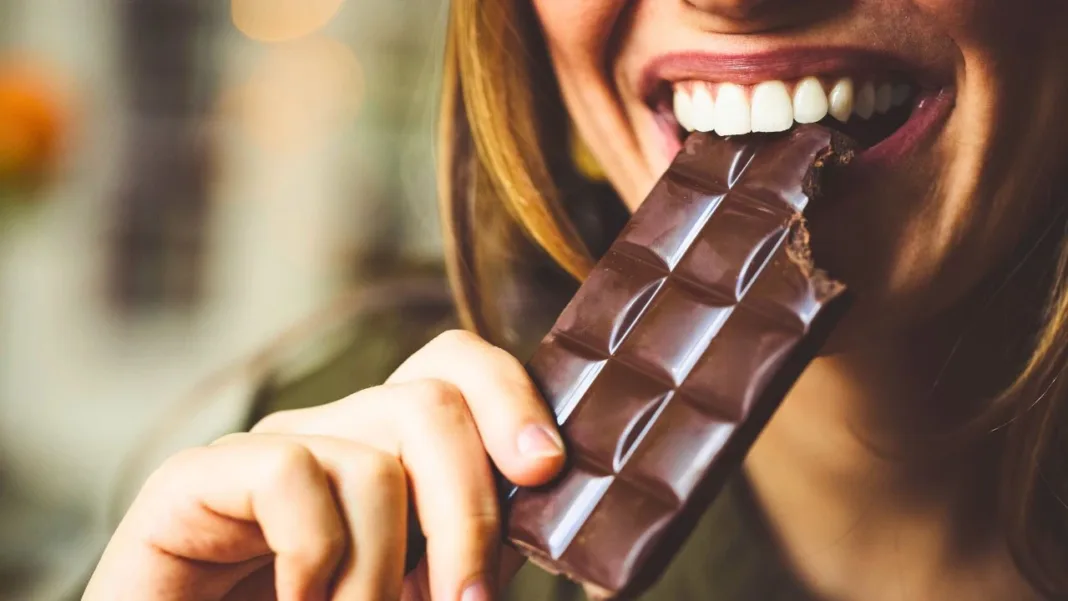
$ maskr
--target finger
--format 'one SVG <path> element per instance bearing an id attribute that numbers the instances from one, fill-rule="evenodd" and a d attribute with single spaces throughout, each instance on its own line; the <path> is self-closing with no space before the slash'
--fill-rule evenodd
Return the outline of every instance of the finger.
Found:
<path id="1" fill-rule="evenodd" d="M 412 497 L 420 523 L 427 538 L 427 555 L 430 566 L 430 584 L 436 598 L 457 599 L 470 586 L 493 588 L 494 560 L 499 541 L 498 509 L 496 491 L 482 442 L 462 396 L 455 386 L 439 380 L 424 380 L 403 384 L 389 385 L 363 391 L 327 410 L 305 410 L 263 421 L 256 429 L 257 433 L 274 429 L 352 438 L 399 458 L 405 468 L 412 487 Z"/>
<path id="2" fill-rule="evenodd" d="M 349 563 L 341 574 L 333 596 L 337 600 L 368 599 L 391 601 L 399 599 L 404 574 L 408 512 L 408 483 L 404 468 L 396 458 L 376 452 L 374 457 L 368 455 L 362 464 L 335 465 L 330 468 L 340 473 L 338 489 L 344 512 L 352 525 L 354 552 Z"/>
<path id="3" fill-rule="evenodd" d="M 260 440 L 247 436 L 247 440 L 189 450 L 174 457 L 146 484 L 140 519 L 149 519 L 150 545 L 167 553 L 201 562 L 229 563 L 250 552 L 248 540 L 259 539 L 275 557 L 275 581 L 278 601 L 304 601 L 310 599 L 325 599 L 329 584 L 347 545 L 345 523 L 336 506 L 328 476 L 314 455 L 306 448 L 296 443 Z M 261 535 L 241 540 L 224 538 L 227 529 L 219 524 L 229 521 L 246 528 L 251 524 L 258 526 Z"/>
<path id="4" fill-rule="evenodd" d="M 412 494 L 417 513 L 427 539 L 427 555 L 430 588 L 434 599 L 489 599 L 493 596 L 496 552 L 500 543 L 498 501 L 490 466 L 474 423 L 461 394 L 455 387 L 440 381 L 426 380 L 382 389 L 397 388 L 407 407 L 395 424 L 400 443 L 400 456 L 407 469 L 412 485 Z"/>
<path id="5" fill-rule="evenodd" d="M 386 601 L 399 599 L 404 568 L 407 516 L 407 475 L 397 458 L 361 444 L 338 438 L 319 436 L 252 434 L 236 438 L 228 437 L 217 444 L 243 444 L 251 436 L 260 442 L 297 443 L 312 451 L 330 479 L 348 529 L 349 550 L 340 567 L 333 593 L 334 599 L 372 599 Z"/>
<path id="6" fill-rule="evenodd" d="M 507 352 L 468 332 L 457 330 L 442 334 L 403 363 L 387 382 L 399 383 L 430 379 L 450 382 L 460 390 L 469 408 L 487 451 L 503 474 L 517 484 L 531 486 L 544 483 L 563 466 L 564 448 L 552 417 L 521 363 Z"/>
<path id="7" fill-rule="evenodd" d="M 351 437 L 399 458 L 405 468 L 412 487 L 412 497 L 420 523 L 427 538 L 427 555 L 430 567 L 430 585 L 437 599 L 457 599 L 468 586 L 491 588 L 495 568 L 493 563 L 499 539 L 497 495 L 486 454 L 471 415 L 460 392 L 455 386 L 441 380 L 424 380 L 401 384 L 389 385 L 367 390 L 346 401 L 359 404 L 347 410 L 313 411 L 262 424 L 262 429 L 282 427 L 297 431 Z"/>
<path id="8" fill-rule="evenodd" d="M 524 486 L 542 485 L 562 468 L 564 461 L 563 445 L 549 412 L 520 363 L 506 352 L 489 344 L 470 333 L 455 331 L 440 336 L 409 358 L 389 379 L 386 386 L 425 380 L 442 380 L 459 389 L 470 411 L 485 449 L 503 474 L 511 481 Z M 319 432 L 368 441 L 381 439 L 378 420 L 395 412 L 397 405 L 396 389 L 386 395 L 380 387 L 362 391 L 330 405 L 269 415 L 253 429 L 257 432 Z M 369 411 L 378 417 L 371 418 Z"/>

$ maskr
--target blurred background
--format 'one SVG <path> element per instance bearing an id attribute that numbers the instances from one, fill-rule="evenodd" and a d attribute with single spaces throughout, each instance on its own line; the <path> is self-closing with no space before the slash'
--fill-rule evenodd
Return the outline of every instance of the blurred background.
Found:
<path id="1" fill-rule="evenodd" d="M 196 382 L 263 346 L 282 330 L 319 310 L 339 294 L 397 261 L 434 262 L 440 255 L 432 143 L 444 30 L 444 0 L 0 0 L 0 599 L 75 599 L 110 531 L 109 510 L 125 466 Z M 202 440 L 239 419 L 242 395 L 230 406 L 219 402 L 179 424 L 174 445 Z"/>

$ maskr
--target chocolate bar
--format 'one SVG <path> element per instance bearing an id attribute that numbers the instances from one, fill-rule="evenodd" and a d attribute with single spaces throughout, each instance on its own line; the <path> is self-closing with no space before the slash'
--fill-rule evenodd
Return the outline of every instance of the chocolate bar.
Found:
<path id="1" fill-rule="evenodd" d="M 753 441 L 843 312 L 844 287 L 813 266 L 802 213 L 817 191 L 823 166 L 847 162 L 852 156 L 850 141 L 820 126 L 800 126 L 787 133 L 720 139 L 708 134 L 694 134 L 562 314 L 527 365 L 529 373 L 554 412 L 569 450 L 569 467 L 548 487 L 511 489 L 506 530 L 508 540 L 538 565 L 581 582 L 604 597 L 637 594 L 655 582 L 729 476 L 736 472 Z"/>

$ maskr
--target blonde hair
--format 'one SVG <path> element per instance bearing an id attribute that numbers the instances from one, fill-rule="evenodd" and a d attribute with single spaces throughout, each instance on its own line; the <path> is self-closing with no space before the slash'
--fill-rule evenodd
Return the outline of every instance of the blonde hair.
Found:
<path id="1" fill-rule="evenodd" d="M 530 69 L 537 69 L 529 53 L 530 23 L 517 20 L 510 2 L 485 2 L 453 1 L 447 41 L 440 137 L 441 147 L 439 176 L 448 265 L 464 324 L 484 332 L 492 328 L 483 312 L 490 310 L 479 298 L 482 262 L 477 257 L 476 241 L 466 229 L 487 205 L 472 206 L 472 201 L 491 195 L 528 237 L 574 278 L 584 278 L 594 263 L 561 203 L 543 154 L 543 137 L 538 128 L 536 102 L 545 98 L 535 96 Z M 508 230 L 507 222 L 497 220 L 490 223 L 480 221 L 480 232 L 491 227 Z M 499 230 L 496 235 L 504 238 L 507 234 Z"/>
<path id="2" fill-rule="evenodd" d="M 507 0 L 452 0 L 440 127 L 439 172 L 449 274 L 464 324 L 497 344 L 513 342 L 506 331 L 507 309 L 496 302 L 502 279 L 514 278 L 524 256 L 546 256 L 578 282 L 591 270 L 593 260 L 562 202 L 560 182 L 548 159 L 568 151 L 563 141 L 569 126 L 552 73 L 547 50 L 530 3 Z M 1004 464 L 999 484 L 1003 525 L 1019 568 L 1041 592 L 1057 597 L 1068 595 L 1068 421 L 1068 251 L 1060 259 L 1056 281 L 1049 293 L 1048 316 L 1022 372 L 984 417 L 985 428 L 1003 433 Z M 1037 109 L 1047 113 L 1068 95 L 1063 75 Z M 1056 170 L 1055 160 L 1040 157 L 1041 143 L 1024 158 L 1044 171 Z M 1039 181 L 1033 170 L 1015 173 L 1033 188 Z M 1058 53 L 1047 47 L 1041 53 L 1051 59 L 1050 69 L 1056 69 Z M 566 284 L 555 290 L 527 292 L 566 295 Z"/>

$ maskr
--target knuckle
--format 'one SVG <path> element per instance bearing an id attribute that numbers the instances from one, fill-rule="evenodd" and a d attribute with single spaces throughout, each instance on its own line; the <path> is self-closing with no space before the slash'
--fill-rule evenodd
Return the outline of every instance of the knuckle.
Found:
<path id="1" fill-rule="evenodd" d="M 145 485 L 151 485 L 156 484 L 174 474 L 182 472 L 195 458 L 199 453 L 198 449 L 193 448 L 182 450 L 169 456 L 151 473 Z"/>
<path id="2" fill-rule="evenodd" d="M 341 498 L 357 505 L 361 512 L 373 512 L 363 517 L 372 516 L 389 520 L 389 515 L 383 515 L 382 512 L 399 511 L 407 507 L 408 493 L 408 473 L 398 457 L 368 448 L 348 458 L 337 468 L 335 485 Z"/>
<path id="3" fill-rule="evenodd" d="M 247 440 L 248 434 L 244 433 L 228 433 L 214 440 L 211 444 L 211 446 L 232 444 Z"/>
<path id="4" fill-rule="evenodd" d="M 481 346 L 487 344 L 479 336 L 467 330 L 459 329 L 451 329 L 443 332 L 434 338 L 429 345 L 433 346 L 451 349 Z"/>
<path id="5" fill-rule="evenodd" d="M 460 329 L 452 329 L 438 335 L 428 343 L 424 349 L 427 355 L 445 361 L 452 362 L 457 361 L 459 357 L 471 357 L 485 354 L 486 349 L 494 348 L 487 342 L 477 335 L 469 331 Z"/>
<path id="6" fill-rule="evenodd" d="M 497 540 L 500 529 L 500 512 L 496 498 L 492 493 L 480 495 L 480 501 L 469 516 L 472 532 L 483 540 Z"/>
<path id="7" fill-rule="evenodd" d="M 276 433 L 287 432 L 291 430 L 297 421 L 298 410 L 286 410 L 269 414 L 263 418 L 252 427 L 250 432 L 255 433 Z"/>
<path id="8" fill-rule="evenodd" d="M 267 476 L 272 485 L 284 485 L 290 481 L 294 481 L 297 476 L 312 471 L 321 471 L 321 467 L 314 455 L 309 449 L 297 443 L 289 441 L 279 441 L 270 446 L 270 457 L 267 463 Z"/>
<path id="9" fill-rule="evenodd" d="M 425 379 L 414 381 L 406 385 L 408 394 L 407 398 L 416 405 L 417 415 L 438 414 L 442 413 L 455 414 L 465 412 L 463 395 L 459 388 L 453 383 L 439 379 Z"/>
<path id="10" fill-rule="evenodd" d="M 400 461 L 396 457 L 372 450 L 365 455 L 363 460 L 347 469 L 349 473 L 342 476 L 347 483 L 346 488 L 352 487 L 361 491 L 373 491 L 377 494 L 393 498 L 403 498 L 408 485 L 406 472 Z"/>
<path id="11" fill-rule="evenodd" d="M 407 475 L 401 463 L 394 457 L 379 453 L 375 453 L 370 459 L 364 469 L 364 480 L 370 485 L 382 490 L 393 490 L 407 487 Z"/>
<path id="12" fill-rule="evenodd" d="M 495 348 L 492 353 L 494 366 L 493 371 L 499 377 L 501 385 L 506 389 L 509 394 L 517 395 L 524 398 L 537 398 L 536 390 L 529 374 L 521 362 L 515 357 L 504 350 Z"/>
<path id="13" fill-rule="evenodd" d="M 472 361 L 476 361 L 488 371 L 504 381 L 521 384 L 525 387 L 529 381 L 529 377 L 521 362 L 510 353 L 499 347 L 493 345 L 471 332 L 464 330 L 449 330 L 439 335 L 431 344 L 437 348 L 437 355 L 449 358 L 450 362 L 456 361 L 458 356 L 465 355 Z"/>
<path id="14" fill-rule="evenodd" d="M 322 532 L 317 538 L 319 539 L 316 546 L 318 550 L 318 558 L 325 561 L 338 556 L 344 552 L 348 545 L 348 537 L 345 530 L 341 528 L 336 528 Z"/>
<path id="15" fill-rule="evenodd" d="M 479 508 L 471 512 L 457 516 L 457 525 L 460 529 L 455 533 L 463 537 L 462 545 L 469 550 L 483 550 L 488 547 L 495 547 L 500 541 L 501 526 L 497 512 L 488 508 Z M 428 533 L 429 538 L 433 538 L 433 533 Z M 453 537 L 445 537 L 449 539 Z"/>
<path id="16" fill-rule="evenodd" d="M 204 462 L 208 461 L 213 456 L 210 447 L 198 446 L 181 450 L 172 455 L 163 462 L 156 473 L 170 474 L 194 471 L 201 467 Z"/>
<path id="17" fill-rule="evenodd" d="M 439 380 L 429 381 L 432 394 L 418 395 L 412 415 L 412 423 L 418 428 L 425 430 L 444 431 L 456 432 L 474 423 L 472 416 L 462 392 L 453 384 Z"/>
<path id="18" fill-rule="evenodd" d="M 298 545 L 287 552 L 290 561 L 298 561 L 304 564 L 311 570 L 323 565 L 331 563 L 346 551 L 349 543 L 348 536 L 343 528 L 320 529 L 306 533 Z"/>
<path id="19" fill-rule="evenodd" d="M 488 542 L 496 542 L 500 537 L 500 522 L 499 515 L 495 507 L 492 509 L 486 509 L 472 516 L 472 529 L 476 535 L 480 540 Z"/>
<path id="20" fill-rule="evenodd" d="M 462 392 L 455 384 L 440 379 L 425 379 L 414 381 L 404 385 L 403 398 L 403 406 L 398 409 L 399 428 L 421 438 L 434 433 L 461 432 L 474 422 Z"/>
<path id="21" fill-rule="evenodd" d="M 523 363 L 517 357 L 506 351 L 495 347 L 494 351 L 500 358 L 502 370 L 506 373 L 518 378 L 525 384 L 532 384 L 532 381 Z"/>
<path id="22" fill-rule="evenodd" d="M 204 460 L 206 450 L 202 447 L 194 447 L 181 450 L 166 458 L 147 478 L 142 486 L 142 493 L 158 493 L 168 497 L 174 492 L 180 492 L 189 474 L 197 472 L 198 468 Z"/>

